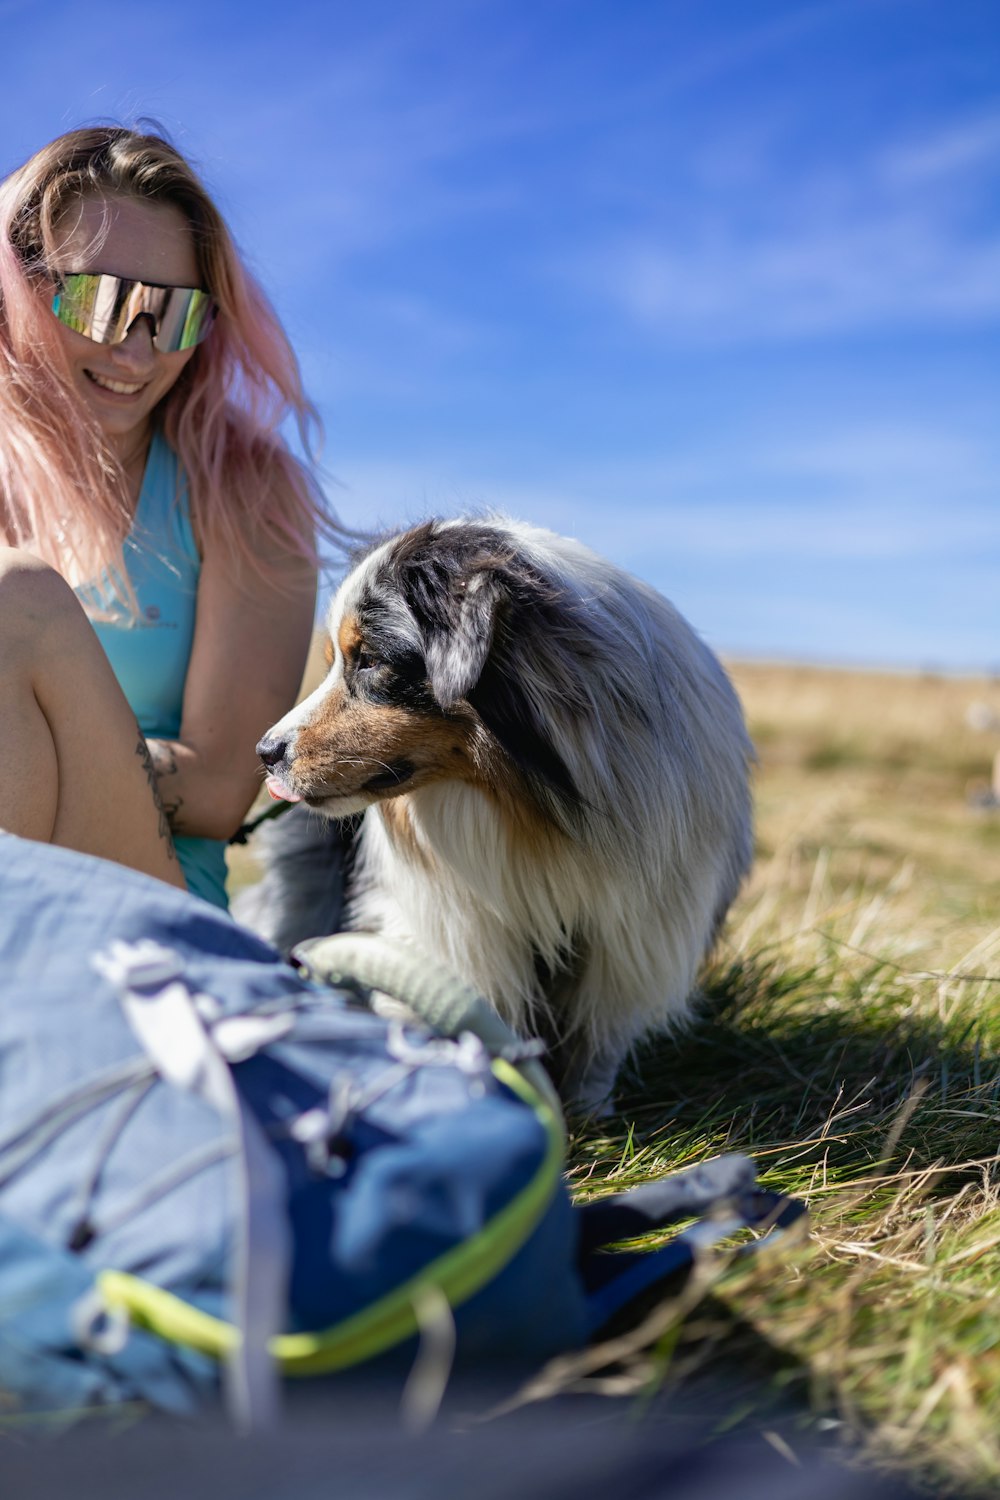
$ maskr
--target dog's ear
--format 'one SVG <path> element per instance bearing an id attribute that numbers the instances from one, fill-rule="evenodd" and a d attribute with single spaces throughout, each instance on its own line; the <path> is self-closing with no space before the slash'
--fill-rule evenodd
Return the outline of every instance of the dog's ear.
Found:
<path id="1" fill-rule="evenodd" d="M 551 811 L 552 800 L 565 813 L 574 813 L 581 805 L 580 795 L 572 775 L 551 734 L 542 713 L 518 675 L 494 653 L 488 657 L 477 682 L 467 695 L 468 702 L 511 759 L 528 778 L 537 791 L 543 787 L 547 794 L 541 801 Z"/>
<path id="2" fill-rule="evenodd" d="M 478 684 L 492 648 L 498 615 L 506 596 L 502 575 L 491 569 L 479 569 L 468 573 L 454 581 L 448 619 L 430 622 L 426 632 L 425 659 L 428 677 L 435 698 L 444 710 L 452 709 L 460 700 L 468 698 Z"/>
<path id="3" fill-rule="evenodd" d="M 441 535 L 430 526 L 413 533 L 404 556 L 407 601 L 421 630 L 427 678 L 436 702 L 447 712 L 464 699 L 535 788 L 541 802 L 551 814 L 553 801 L 565 813 L 579 806 L 580 799 L 571 774 L 554 741 L 543 706 L 548 686 L 539 680 L 530 661 L 518 661 L 519 643 L 544 640 L 565 607 L 548 583 L 530 567 L 518 566 L 515 549 L 471 528 L 446 535 L 451 547 L 441 547 Z"/>
<path id="4" fill-rule="evenodd" d="M 502 565 L 472 571 L 462 585 L 458 627 L 452 635 L 450 660 L 444 664 L 444 674 L 456 691 L 453 701 L 447 704 L 435 685 L 435 695 L 444 708 L 464 698 L 514 762 L 537 788 L 543 786 L 565 811 L 579 806 L 579 795 L 570 772 L 551 735 L 543 706 L 548 686 L 536 679 L 529 663 L 518 660 L 518 642 L 542 639 L 552 628 L 550 587 L 533 574 Z"/>

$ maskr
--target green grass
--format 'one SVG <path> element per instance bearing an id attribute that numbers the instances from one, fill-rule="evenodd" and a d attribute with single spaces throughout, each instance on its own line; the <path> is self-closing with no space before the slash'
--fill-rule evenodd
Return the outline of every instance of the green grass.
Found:
<path id="1" fill-rule="evenodd" d="M 996 864 L 1000 816 L 974 812 L 963 795 L 970 766 L 987 766 L 994 747 L 954 732 L 964 698 L 984 693 L 968 685 L 889 679 L 759 668 L 736 672 L 752 722 L 781 723 L 775 702 L 800 706 L 807 688 L 812 708 L 758 738 L 760 849 L 755 877 L 731 921 L 724 947 L 705 974 L 699 1016 L 683 1034 L 646 1046 L 623 1079 L 616 1119 L 582 1129 L 571 1143 L 571 1182 L 580 1197 L 627 1186 L 729 1150 L 753 1155 L 764 1184 L 806 1199 L 811 1214 L 809 1241 L 755 1261 L 716 1259 L 682 1295 L 651 1309 L 646 1325 L 612 1350 L 550 1371 L 541 1393 L 567 1385 L 647 1401 L 655 1391 L 683 1404 L 709 1381 L 720 1429 L 752 1426 L 793 1451 L 799 1440 L 839 1445 L 861 1463 L 904 1473 L 932 1493 L 996 1494 L 1000 1486 L 1000 877 Z"/>
<path id="2" fill-rule="evenodd" d="M 722 963 L 707 974 L 704 1017 L 687 1035 L 644 1051 L 611 1128 L 585 1130 L 572 1142 L 573 1178 L 579 1196 L 627 1186 L 728 1150 L 752 1154 L 765 1184 L 807 1200 L 811 1217 L 810 1242 L 755 1264 L 711 1267 L 695 1296 L 654 1310 L 646 1330 L 617 1360 L 613 1392 L 641 1394 L 670 1383 L 673 1398 L 711 1371 L 715 1390 L 733 1385 L 731 1423 L 774 1428 L 774 1410 L 792 1405 L 792 1431 L 842 1444 L 878 1466 L 903 1468 L 927 1482 L 988 1492 L 1000 1482 L 1000 1334 L 998 1152 L 1000 1144 L 1000 1018 L 982 980 L 942 981 L 848 950 L 823 929 Z M 608 1370 L 598 1360 L 586 1377 L 600 1388 Z M 813 962 L 803 964 L 802 947 L 814 949 Z"/>

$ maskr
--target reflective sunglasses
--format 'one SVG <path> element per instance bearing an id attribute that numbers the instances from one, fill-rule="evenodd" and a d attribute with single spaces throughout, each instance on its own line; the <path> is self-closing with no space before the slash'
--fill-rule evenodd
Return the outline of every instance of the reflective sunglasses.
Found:
<path id="1" fill-rule="evenodd" d="M 101 273 L 71 273 L 59 275 L 52 307 L 53 313 L 64 325 L 98 343 L 114 344 L 124 340 L 136 318 L 145 315 L 152 319 L 154 347 L 164 354 L 192 348 L 203 340 L 211 330 L 218 309 L 209 292 L 191 288 L 157 285 Z"/>

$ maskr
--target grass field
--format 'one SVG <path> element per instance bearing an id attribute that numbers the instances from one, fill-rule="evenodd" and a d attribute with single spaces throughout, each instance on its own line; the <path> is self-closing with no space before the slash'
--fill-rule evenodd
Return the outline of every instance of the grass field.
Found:
<path id="1" fill-rule="evenodd" d="M 755 870 L 705 978 L 701 1020 L 684 1036 L 645 1051 L 612 1129 L 584 1132 L 573 1144 L 574 1180 L 581 1194 L 626 1184 L 731 1149 L 752 1153 L 767 1183 L 807 1198 L 813 1223 L 810 1242 L 787 1256 L 708 1278 L 698 1301 L 659 1308 L 646 1335 L 619 1365 L 611 1390 L 693 1386 L 708 1373 L 733 1391 L 727 1421 L 755 1424 L 793 1452 L 799 1439 L 849 1445 L 865 1463 L 905 1470 L 934 1492 L 1000 1490 L 1000 815 L 975 809 L 973 795 L 987 784 L 996 739 L 966 727 L 965 710 L 975 700 L 1000 708 L 1000 684 L 925 676 L 904 677 L 746 664 L 732 668 L 758 749 L 758 852 Z"/>
<path id="2" fill-rule="evenodd" d="M 662 1305 L 610 1369 L 577 1365 L 551 1372 L 545 1389 L 569 1387 L 646 1399 L 665 1388 L 696 1403 L 701 1382 L 725 1393 L 717 1425 L 755 1427 L 792 1459 L 798 1442 L 844 1445 L 863 1463 L 903 1470 L 934 1493 L 997 1493 L 1000 1477 L 1000 813 L 976 809 L 970 795 L 986 786 L 997 739 L 965 725 L 969 703 L 982 700 L 1000 713 L 1000 683 L 740 663 L 732 668 L 758 749 L 758 854 L 754 872 L 706 975 L 700 1019 L 684 1036 L 648 1047 L 625 1082 L 620 1117 L 580 1132 L 570 1145 L 574 1190 L 581 1196 L 624 1186 L 729 1150 L 752 1153 L 766 1182 L 808 1199 L 813 1229 L 808 1243 L 773 1259 L 708 1270 L 685 1297 Z"/>

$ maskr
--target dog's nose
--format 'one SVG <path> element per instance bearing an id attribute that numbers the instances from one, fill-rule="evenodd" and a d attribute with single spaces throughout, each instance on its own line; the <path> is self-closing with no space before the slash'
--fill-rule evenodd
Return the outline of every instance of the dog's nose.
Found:
<path id="1" fill-rule="evenodd" d="M 255 748 L 258 756 L 265 766 L 271 769 L 280 763 L 285 757 L 288 746 L 286 741 L 282 739 L 272 739 L 266 734 L 257 744 Z"/>

